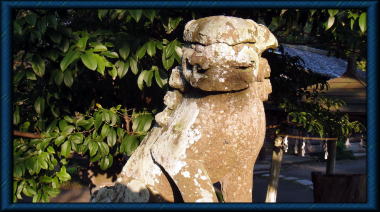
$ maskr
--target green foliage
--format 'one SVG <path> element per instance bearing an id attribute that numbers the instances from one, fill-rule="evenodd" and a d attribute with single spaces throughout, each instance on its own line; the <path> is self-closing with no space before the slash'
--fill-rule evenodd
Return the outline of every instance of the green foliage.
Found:
<path id="1" fill-rule="evenodd" d="M 33 197 L 33 202 L 48 202 L 50 198 L 59 194 L 59 187 L 71 179 L 68 163 L 74 155 L 89 157 L 90 161 L 96 164 L 104 171 L 112 166 L 114 157 L 120 154 L 131 155 L 153 124 L 152 108 L 147 103 L 131 104 L 129 99 L 119 101 L 130 93 L 138 94 L 132 98 L 139 99 L 138 95 L 144 95 L 146 89 L 158 87 L 160 98 L 166 90 L 168 70 L 179 62 L 179 57 L 174 52 L 175 48 L 182 45 L 179 41 L 170 37 L 170 33 L 174 32 L 183 18 L 169 17 L 157 10 L 34 10 L 16 10 L 14 18 L 14 64 L 13 69 L 14 73 L 13 88 L 15 98 L 13 123 L 16 130 L 27 132 L 40 132 L 42 137 L 38 139 L 14 138 L 14 201 L 22 199 L 22 195 Z M 124 103 L 114 108 L 117 102 Z M 106 105 L 109 109 L 104 108 L 99 104 Z"/>
<path id="2" fill-rule="evenodd" d="M 105 109 L 100 106 L 91 113 L 86 115 L 77 113 L 75 117 L 66 116 L 62 119 L 53 121 L 44 133 L 42 139 L 28 139 L 18 138 L 14 140 L 14 182 L 17 182 L 13 200 L 21 199 L 20 191 L 23 191 L 26 196 L 33 196 L 33 201 L 37 202 L 40 201 L 46 202 L 50 198 L 58 194 L 59 190 L 53 193 L 44 193 L 48 187 L 58 189 L 61 184 L 71 179 L 71 175 L 66 172 L 67 159 L 71 159 L 74 153 L 84 156 L 87 154 L 92 162 L 97 162 L 103 171 L 112 166 L 113 161 L 113 157 L 119 154 L 124 154 L 131 155 L 137 147 L 152 125 L 153 115 L 148 111 L 134 112 L 130 115 L 133 122 L 137 127 L 133 127 L 133 132 L 127 134 L 123 121 L 125 116 L 128 116 L 128 110 L 121 109 L 121 105 L 109 109 Z M 30 184 L 28 187 L 18 188 Z"/>
<path id="3" fill-rule="evenodd" d="M 365 10 L 357 9 L 343 10 L 339 9 L 320 9 L 316 10 L 302 9 L 286 9 L 282 10 L 273 10 L 266 16 L 270 16 L 269 29 L 274 33 L 279 40 L 287 43 L 302 44 L 306 44 L 331 51 L 330 53 L 339 57 L 346 58 L 353 54 L 360 59 L 365 58 L 366 52 L 366 14 Z M 267 20 L 269 18 L 264 16 Z"/>

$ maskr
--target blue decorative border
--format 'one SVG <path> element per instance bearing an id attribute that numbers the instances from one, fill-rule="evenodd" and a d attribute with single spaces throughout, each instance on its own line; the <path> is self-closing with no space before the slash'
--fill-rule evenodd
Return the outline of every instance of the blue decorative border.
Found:
<path id="1" fill-rule="evenodd" d="M 377 146 L 376 140 L 377 136 L 377 75 L 376 70 L 377 66 L 378 44 L 377 35 L 378 5 L 377 1 L 2 1 L 0 6 L 1 12 L 1 69 L 0 73 L 1 103 L 1 126 L 0 130 L 1 146 L 1 210 L 8 210 L 31 209 L 35 210 L 68 209 L 96 209 L 100 210 L 109 209 L 229 209 L 346 209 L 374 209 L 378 207 L 376 202 L 377 192 L 377 170 L 376 166 L 377 158 L 376 152 Z M 44 8 L 154 8 L 228 8 L 232 7 L 237 8 L 367 8 L 368 25 L 368 60 L 367 81 L 368 85 L 367 90 L 367 126 L 368 150 L 367 154 L 368 158 L 367 168 L 368 180 L 368 202 L 363 204 L 355 203 L 334 204 L 320 203 L 285 203 L 267 204 L 263 203 L 239 204 L 186 204 L 182 203 L 178 204 L 123 204 L 81 203 L 77 204 L 67 203 L 58 204 L 54 203 L 45 204 L 35 203 L 23 203 L 11 204 L 11 197 L 12 183 L 11 174 L 12 160 L 11 117 L 12 113 L 11 106 L 11 12 L 12 8 L 29 8 L 27 7 Z"/>

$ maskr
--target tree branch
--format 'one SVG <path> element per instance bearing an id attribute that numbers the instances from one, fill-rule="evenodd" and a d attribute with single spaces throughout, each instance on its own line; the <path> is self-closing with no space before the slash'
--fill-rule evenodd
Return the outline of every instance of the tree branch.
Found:
<path id="1" fill-rule="evenodd" d="M 14 130 L 13 133 L 13 135 L 18 137 L 33 138 L 41 138 L 43 137 L 39 134 L 35 134 L 33 133 L 23 132 Z"/>

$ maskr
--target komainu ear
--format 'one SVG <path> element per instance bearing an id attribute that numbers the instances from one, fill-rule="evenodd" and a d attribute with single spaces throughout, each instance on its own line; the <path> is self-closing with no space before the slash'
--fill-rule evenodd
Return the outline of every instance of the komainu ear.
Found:
<path id="1" fill-rule="evenodd" d="M 258 53 L 260 54 L 264 51 L 270 48 L 277 48 L 278 46 L 278 42 L 274 35 L 272 34 L 266 26 L 259 24 L 258 24 L 256 41 L 255 45 L 258 49 Z"/>

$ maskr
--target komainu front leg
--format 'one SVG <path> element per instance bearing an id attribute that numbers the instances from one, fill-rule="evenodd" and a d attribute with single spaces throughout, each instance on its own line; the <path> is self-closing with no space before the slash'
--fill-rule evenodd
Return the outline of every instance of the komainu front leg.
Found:
<path id="1" fill-rule="evenodd" d="M 225 202 L 252 202 L 253 200 L 252 196 L 253 176 L 253 171 L 252 167 L 248 167 L 246 164 L 245 167 L 241 169 L 232 171 L 227 175 L 220 181 L 222 189 L 223 198 Z"/>
<path id="2" fill-rule="evenodd" d="M 181 168 L 179 172 L 174 175 L 169 174 L 171 175 L 173 179 L 181 193 L 184 202 L 218 202 L 213 185 L 209 177 L 207 172 L 203 166 L 200 162 L 188 159 L 188 160 L 183 161 L 187 164 Z"/>

